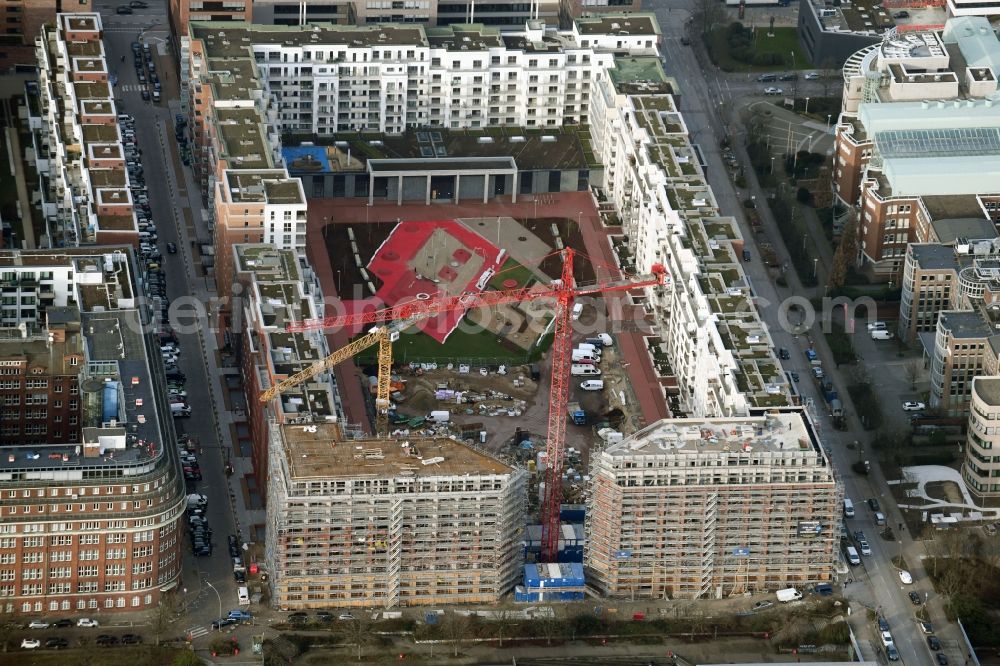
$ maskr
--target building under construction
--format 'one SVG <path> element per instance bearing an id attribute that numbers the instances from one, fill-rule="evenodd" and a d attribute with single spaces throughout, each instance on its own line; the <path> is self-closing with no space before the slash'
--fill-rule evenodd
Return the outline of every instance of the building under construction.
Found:
<path id="1" fill-rule="evenodd" d="M 266 558 L 271 576 L 272 604 L 283 609 L 338 607 L 391 607 L 426 604 L 492 603 L 515 586 L 521 575 L 523 530 L 526 520 L 526 472 L 457 441 L 445 438 L 343 440 L 337 423 L 303 425 L 272 425 L 268 485 L 268 524 L 266 534 Z"/>
<path id="2" fill-rule="evenodd" d="M 587 507 L 585 561 L 589 584 L 609 595 L 642 598 L 714 598 L 832 580 L 838 555 L 839 529 L 843 490 L 806 414 L 792 407 L 740 418 L 662 420 L 592 456 L 592 485 Z"/>

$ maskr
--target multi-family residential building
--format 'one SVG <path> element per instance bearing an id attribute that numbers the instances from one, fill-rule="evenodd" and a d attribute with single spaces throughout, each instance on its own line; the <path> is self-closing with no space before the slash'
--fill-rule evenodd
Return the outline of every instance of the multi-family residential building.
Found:
<path id="1" fill-rule="evenodd" d="M 477 23 L 508 31 L 522 30 L 526 21 L 539 20 L 555 28 L 559 25 L 560 3 L 556 0 L 541 0 L 529 3 L 509 0 L 478 4 L 468 0 L 256 0 L 253 4 L 253 22 L 262 24 L 283 25 L 304 25 L 308 23 L 331 22 L 345 25 L 398 24 L 422 24 L 428 26 Z M 639 3 L 630 0 L 623 6 L 610 8 L 640 10 Z M 606 5 L 595 5 L 595 10 L 609 7 Z"/>
<path id="2" fill-rule="evenodd" d="M 3 46 L 0 50 L 0 71 L 6 72 L 17 69 L 26 70 L 33 70 L 36 64 L 35 40 L 44 25 L 55 21 L 59 0 L 3 0 L 0 4 L 0 33 L 3 37 Z"/>
<path id="3" fill-rule="evenodd" d="M 169 405 L 166 400 L 159 349 L 142 324 L 140 287 L 129 247 L 105 247 L 97 251 L 83 249 L 0 253 L 1 289 L 36 289 L 39 301 L 30 307 L 36 312 L 0 329 L 0 561 L 0 610 L 23 613 L 57 612 L 134 611 L 155 608 L 162 594 L 177 585 L 181 571 L 180 544 L 184 533 L 179 528 L 186 504 Z"/>
<path id="4" fill-rule="evenodd" d="M 707 183 L 683 119 L 675 105 L 672 88 L 654 59 L 635 57 L 617 67 L 599 81 L 591 99 L 591 144 L 603 168 L 602 188 L 622 219 L 629 265 L 641 267 L 664 262 L 673 280 L 668 286 L 649 289 L 642 307 L 654 318 L 656 334 L 647 340 L 650 352 L 663 377 L 662 389 L 669 395 L 673 412 L 699 416 L 744 416 L 751 407 L 790 404 L 789 385 L 774 354 L 770 336 L 750 298 L 749 286 L 740 264 L 745 242 L 734 219 L 721 216 L 714 194 Z"/>
<path id="5" fill-rule="evenodd" d="M 556 31 L 533 21 L 522 32 L 506 33 L 478 24 L 431 28 L 391 25 L 364 26 L 310 25 L 299 27 L 196 23 L 191 25 L 188 73 L 202 85 L 223 71 L 234 77 L 232 89 L 222 89 L 228 79 L 220 80 L 212 97 L 216 103 L 234 103 L 233 95 L 241 93 L 259 101 L 262 94 L 276 103 L 274 122 L 285 132 L 327 136 L 347 130 L 399 134 L 411 127 L 434 126 L 456 128 L 510 125 L 529 127 L 559 127 L 565 123 L 586 124 L 589 116 L 589 98 L 592 85 L 615 63 L 613 51 L 655 55 L 660 37 L 658 25 L 650 15 L 638 14 L 618 18 L 578 19 L 569 31 Z M 208 102 L 203 85 L 201 91 L 192 91 L 192 107 L 203 109 Z M 238 78 L 244 71 L 249 78 L 244 82 Z"/>
<path id="6" fill-rule="evenodd" d="M 465 603 L 495 603 L 515 585 L 521 572 L 527 493 L 527 472 L 453 439 L 421 437 L 369 440 L 346 440 L 338 424 L 275 425 L 270 450 L 266 552 L 273 604 L 286 610 L 337 606 L 362 608 Z"/>
<path id="7" fill-rule="evenodd" d="M 292 250 L 275 249 L 272 245 L 238 244 L 231 249 L 234 264 L 233 283 L 239 285 L 239 307 L 233 307 L 233 318 L 227 324 L 229 338 L 240 364 L 248 408 L 247 417 L 254 473 L 259 480 L 258 487 L 265 487 L 268 476 L 268 451 L 273 431 L 269 424 L 304 424 L 338 422 L 344 427 L 344 412 L 336 379 L 332 370 L 321 374 L 302 384 L 288 389 L 269 403 L 259 403 L 258 395 L 276 383 L 329 355 L 327 339 L 318 332 L 286 332 L 286 323 L 317 317 L 322 299 L 317 280 L 306 262 Z"/>
<path id="8" fill-rule="evenodd" d="M 284 169 L 227 169 L 223 173 L 216 189 L 214 204 L 216 258 L 216 277 L 219 285 L 232 285 L 235 267 L 232 262 L 234 244 L 263 243 L 276 249 L 289 249 L 304 255 L 307 212 L 307 203 L 300 179 L 290 178 Z"/>
<path id="9" fill-rule="evenodd" d="M 962 476 L 969 490 L 977 497 L 983 499 L 993 499 L 1000 496 L 1000 456 L 994 455 L 1000 447 L 1000 429 L 996 424 L 1000 419 L 1000 376 L 981 376 L 974 379 L 972 385 L 967 442 L 964 462 L 962 468 Z"/>
<path id="10" fill-rule="evenodd" d="M 1000 110 L 997 106 L 997 74 L 1000 70 L 1000 41 L 984 18 L 970 17 L 950 19 L 942 31 L 888 31 L 882 42 L 858 51 L 845 62 L 843 111 L 837 123 L 834 163 L 834 187 L 837 198 L 857 217 L 860 227 L 860 262 L 874 274 L 897 280 L 902 269 L 908 243 L 919 241 L 918 230 L 924 224 L 942 217 L 996 217 L 1000 189 L 996 184 L 1000 175 Z"/>
<path id="11" fill-rule="evenodd" d="M 46 238 L 38 244 L 56 247 L 101 244 L 131 243 L 138 248 L 138 231 L 118 120 L 118 112 L 109 78 L 110 74 L 102 40 L 103 31 L 100 14 L 61 13 L 53 23 L 44 25 L 36 44 L 39 73 L 39 116 L 28 118 L 33 134 L 35 165 L 40 175 L 41 208 L 46 221 Z"/>
<path id="12" fill-rule="evenodd" d="M 169 0 L 168 7 L 168 16 L 173 33 L 178 39 L 187 33 L 187 27 L 190 21 L 251 21 L 253 14 L 254 0 Z"/>
<path id="13" fill-rule="evenodd" d="M 840 539 L 843 490 L 809 418 L 799 409 L 758 411 L 739 419 L 664 419 L 600 451 L 591 461 L 592 487 L 587 502 L 585 560 L 589 583 L 609 596 L 681 599 L 716 598 L 830 581 L 835 575 Z"/>

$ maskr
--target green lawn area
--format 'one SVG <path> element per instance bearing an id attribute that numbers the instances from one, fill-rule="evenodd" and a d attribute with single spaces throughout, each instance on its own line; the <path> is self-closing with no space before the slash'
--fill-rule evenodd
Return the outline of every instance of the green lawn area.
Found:
<path id="1" fill-rule="evenodd" d="M 768 36 L 767 26 L 757 26 L 754 44 L 756 54 L 776 54 L 781 57 L 781 64 L 771 65 L 753 65 L 733 59 L 726 39 L 728 27 L 718 28 L 705 37 L 706 43 L 712 59 L 722 70 L 732 72 L 775 72 L 793 69 L 806 69 L 811 67 L 809 60 L 800 50 L 796 28 L 788 27 L 774 28 L 772 37 Z"/>
<path id="2" fill-rule="evenodd" d="M 532 352 L 516 351 L 504 345 L 495 334 L 488 331 L 467 332 L 459 328 L 454 331 L 443 345 L 428 335 L 418 332 L 404 332 L 393 346 L 393 355 L 395 363 L 408 363 L 412 361 L 437 362 L 459 362 L 463 361 L 516 364 L 534 361 L 538 359 L 547 345 L 534 348 Z M 357 356 L 357 365 L 375 362 L 377 347 L 373 347 Z"/>
<path id="3" fill-rule="evenodd" d="M 508 258 L 502 268 L 497 273 L 488 283 L 488 288 L 496 290 L 504 290 L 503 282 L 512 279 L 517 281 L 517 287 L 523 287 L 536 280 L 534 274 L 527 268 L 518 263 L 515 259 Z"/>

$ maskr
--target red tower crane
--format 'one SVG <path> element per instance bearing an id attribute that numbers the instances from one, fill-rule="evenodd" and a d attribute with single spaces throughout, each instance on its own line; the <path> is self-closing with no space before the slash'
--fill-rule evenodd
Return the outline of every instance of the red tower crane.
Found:
<path id="1" fill-rule="evenodd" d="M 571 312 L 574 299 L 585 295 L 608 293 L 666 284 L 669 278 L 664 265 L 658 264 L 652 266 L 650 274 L 629 279 L 599 281 L 586 285 L 575 285 L 573 278 L 574 250 L 567 248 L 562 251 L 564 257 L 561 279 L 548 284 L 541 284 L 508 290 L 490 291 L 403 302 L 390 307 L 351 315 L 342 315 L 290 323 L 285 328 L 290 332 L 296 332 L 408 320 L 413 323 L 442 313 L 543 299 L 554 299 L 554 337 L 551 350 L 552 363 L 546 445 L 547 461 L 544 498 L 541 509 L 542 541 L 542 562 L 556 562 L 559 535 L 560 509 L 562 496 L 561 479 L 570 378 L 570 363 L 572 347 Z"/>

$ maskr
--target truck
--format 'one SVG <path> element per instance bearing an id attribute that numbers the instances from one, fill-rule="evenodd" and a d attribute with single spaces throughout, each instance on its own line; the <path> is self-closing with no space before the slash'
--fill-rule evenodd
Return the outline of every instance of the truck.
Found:
<path id="1" fill-rule="evenodd" d="M 586 414 L 579 402 L 570 402 L 567 406 L 568 414 L 574 425 L 586 425 Z"/>
<path id="2" fill-rule="evenodd" d="M 803 597 L 802 593 L 795 588 L 784 588 L 776 591 L 776 596 L 779 602 L 786 603 L 802 599 Z"/>
<path id="3" fill-rule="evenodd" d="M 843 406 L 840 400 L 835 397 L 829 401 L 832 417 L 836 420 L 843 418 L 844 414 Z"/>

